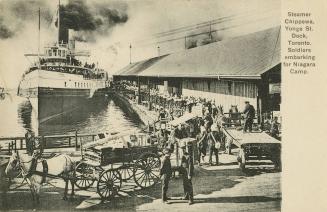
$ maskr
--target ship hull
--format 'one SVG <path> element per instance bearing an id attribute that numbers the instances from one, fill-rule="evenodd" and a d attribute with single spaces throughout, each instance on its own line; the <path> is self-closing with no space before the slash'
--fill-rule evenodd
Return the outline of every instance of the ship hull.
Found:
<path id="1" fill-rule="evenodd" d="M 93 98 L 104 95 L 103 90 L 106 90 L 106 80 L 96 79 L 86 79 L 81 75 L 42 70 L 35 70 L 25 75 L 20 83 L 18 90 L 18 95 L 29 99 L 32 105 L 34 111 L 37 115 L 38 123 L 43 123 L 59 116 L 62 114 L 69 113 L 84 105 L 88 102 L 93 100 Z"/>
<path id="2" fill-rule="evenodd" d="M 38 123 L 41 124 L 61 116 L 62 115 L 66 115 L 70 113 L 79 108 L 86 106 L 90 102 L 99 97 L 104 96 L 105 92 L 101 89 L 95 93 L 91 98 L 89 89 L 74 89 L 52 88 L 30 88 L 28 89 L 22 90 L 18 93 L 22 96 L 27 97 L 30 101 L 32 105 L 33 109 L 37 114 Z"/>

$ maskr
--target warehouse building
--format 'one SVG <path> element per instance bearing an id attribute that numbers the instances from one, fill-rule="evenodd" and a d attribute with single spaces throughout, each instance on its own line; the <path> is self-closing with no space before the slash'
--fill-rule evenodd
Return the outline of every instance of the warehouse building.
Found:
<path id="1" fill-rule="evenodd" d="M 119 71 L 114 76 L 114 81 L 125 80 L 134 81 L 139 87 L 158 88 L 161 92 L 186 96 L 200 97 L 215 101 L 217 105 L 222 105 L 226 112 L 232 105 L 236 105 L 239 109 L 243 108 L 245 100 L 248 100 L 256 109 L 260 118 L 263 113 L 280 110 L 281 97 L 280 92 L 281 75 L 280 48 L 280 27 L 274 27 L 266 30 L 232 38 L 179 52 L 133 63 Z"/>

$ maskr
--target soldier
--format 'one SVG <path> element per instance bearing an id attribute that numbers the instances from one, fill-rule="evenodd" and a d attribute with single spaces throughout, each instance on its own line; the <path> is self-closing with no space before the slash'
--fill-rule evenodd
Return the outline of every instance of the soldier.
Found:
<path id="1" fill-rule="evenodd" d="M 206 111 L 204 119 L 205 123 L 205 127 L 207 131 L 208 132 L 209 132 L 212 124 L 213 124 L 213 120 L 209 112 L 210 111 Z"/>
<path id="2" fill-rule="evenodd" d="M 204 157 L 206 156 L 207 146 L 207 132 L 204 126 L 201 126 L 200 128 L 200 132 L 197 136 L 198 153 L 198 161 L 200 166 L 201 164 L 201 157 L 204 164 Z"/>
<path id="3" fill-rule="evenodd" d="M 181 173 L 183 177 L 183 181 L 184 195 L 183 200 L 188 200 L 190 205 L 194 203 L 193 198 L 193 194 L 192 177 L 194 173 L 194 167 L 192 155 L 188 154 L 192 152 L 192 146 L 188 144 L 188 148 L 189 152 L 185 151 L 186 146 L 184 146 L 183 155 L 181 161 Z"/>
<path id="4" fill-rule="evenodd" d="M 255 116 L 255 110 L 253 106 L 248 102 L 250 101 L 245 101 L 246 106 L 245 107 L 244 111 L 243 112 L 245 115 L 245 122 L 243 130 L 243 132 L 246 132 L 248 128 L 250 133 L 251 131 L 252 133 L 252 128 L 253 120 Z"/>
<path id="5" fill-rule="evenodd" d="M 212 162 L 212 155 L 214 152 L 216 160 L 216 163 L 217 167 L 219 163 L 218 150 L 219 152 L 220 142 L 220 137 L 218 128 L 216 123 L 214 123 L 211 127 L 211 131 L 208 135 L 209 154 L 209 162 L 211 166 L 213 165 Z"/>
<path id="6" fill-rule="evenodd" d="M 165 149 L 163 153 L 164 153 L 164 156 L 161 164 L 160 175 L 162 182 L 162 202 L 168 204 L 169 204 L 167 200 L 169 199 L 167 196 L 167 192 L 169 183 L 172 173 L 172 171 L 170 159 L 170 151 L 169 149 Z"/>
<path id="7" fill-rule="evenodd" d="M 162 107 L 160 107 L 159 115 L 158 120 L 162 120 L 166 118 L 166 114 L 164 108 Z"/>

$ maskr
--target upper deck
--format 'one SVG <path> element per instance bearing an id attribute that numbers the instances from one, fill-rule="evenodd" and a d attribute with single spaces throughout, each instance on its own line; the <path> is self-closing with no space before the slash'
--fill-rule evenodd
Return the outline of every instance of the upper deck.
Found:
<path id="1" fill-rule="evenodd" d="M 53 45 L 45 46 L 43 54 L 25 54 L 25 56 L 38 56 L 39 60 L 30 67 L 25 73 L 25 75 L 36 70 L 41 70 L 58 72 L 65 73 L 81 75 L 86 79 L 102 79 L 107 78 L 107 73 L 102 69 L 96 67 L 95 63 L 89 64 L 87 62 L 83 63 L 75 57 L 78 56 L 84 56 L 89 57 L 90 55 L 89 51 L 79 52 L 75 52 L 74 42 L 67 44 L 61 43 L 57 43 Z"/>

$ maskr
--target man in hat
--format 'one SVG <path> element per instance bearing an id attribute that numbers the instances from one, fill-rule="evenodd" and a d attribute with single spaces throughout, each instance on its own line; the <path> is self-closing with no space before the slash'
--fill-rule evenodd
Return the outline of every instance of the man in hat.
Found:
<path id="1" fill-rule="evenodd" d="M 198 152 L 198 161 L 200 166 L 201 164 L 201 159 L 202 157 L 202 162 L 206 162 L 204 160 L 205 155 L 206 157 L 207 145 L 207 132 L 204 126 L 203 127 L 204 123 L 203 122 L 201 127 L 200 125 L 200 133 L 198 134 L 196 140 L 197 138 Z"/>
<path id="2" fill-rule="evenodd" d="M 250 101 L 245 101 L 245 108 L 243 112 L 245 115 L 245 122 L 243 130 L 243 132 L 247 132 L 248 128 L 250 133 L 251 131 L 252 133 L 252 128 L 253 120 L 255 116 L 255 110 L 253 106 L 248 102 Z"/>
<path id="3" fill-rule="evenodd" d="M 220 136 L 218 127 L 216 123 L 214 123 L 211 127 L 211 131 L 208 135 L 208 139 L 209 153 L 209 162 L 211 166 L 213 165 L 212 162 L 212 155 L 215 154 L 216 163 L 217 167 L 219 163 L 218 150 L 219 152 L 220 142 Z"/>
<path id="4" fill-rule="evenodd" d="M 159 115 L 158 119 L 161 120 L 165 119 L 166 118 L 166 114 L 164 108 L 161 106 L 160 108 Z"/>
<path id="5" fill-rule="evenodd" d="M 193 152 L 191 150 L 191 145 L 187 144 L 183 147 L 183 155 L 181 161 L 181 173 L 183 177 L 183 181 L 184 195 L 183 200 L 188 200 L 190 205 L 194 203 L 193 200 L 193 192 L 192 177 L 194 173 L 194 168 L 193 159 L 189 152 Z M 186 151 L 186 145 L 187 145 L 188 149 L 188 151 Z"/>
<path id="6" fill-rule="evenodd" d="M 205 123 L 205 127 L 207 131 L 208 132 L 209 132 L 212 124 L 213 124 L 213 120 L 208 110 L 207 112 L 206 110 L 204 119 Z"/>
<path id="7" fill-rule="evenodd" d="M 172 169 L 170 159 L 170 150 L 168 149 L 164 149 L 163 154 L 164 152 L 164 156 L 161 162 L 160 176 L 162 181 L 162 202 L 168 204 L 168 199 L 167 194 L 169 182 L 172 174 Z"/>

